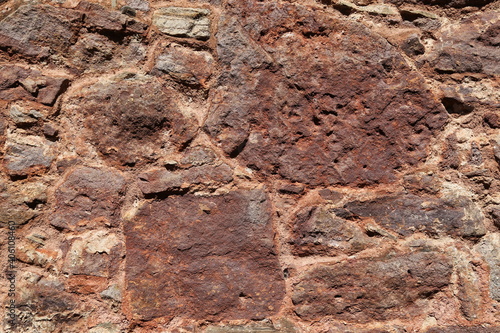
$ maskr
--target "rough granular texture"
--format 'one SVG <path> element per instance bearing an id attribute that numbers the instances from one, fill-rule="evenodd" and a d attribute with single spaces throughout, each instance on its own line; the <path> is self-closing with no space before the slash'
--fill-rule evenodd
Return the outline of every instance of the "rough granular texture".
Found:
<path id="1" fill-rule="evenodd" d="M 5 273 L 0 281 L 1 332 L 28 333 L 187 333 L 404 333 L 500 333 L 500 0 L 190 0 L 36 1 L 3 0 L 0 4 L 0 266 Z"/>

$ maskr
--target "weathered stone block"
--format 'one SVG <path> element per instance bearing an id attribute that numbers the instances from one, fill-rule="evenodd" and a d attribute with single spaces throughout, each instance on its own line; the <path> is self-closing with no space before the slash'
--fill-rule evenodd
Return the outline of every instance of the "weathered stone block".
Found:
<path id="1" fill-rule="evenodd" d="M 293 250 L 294 254 L 301 256 L 318 254 L 335 256 L 340 253 L 353 254 L 376 244 L 376 240 L 369 237 L 354 223 L 337 217 L 324 207 L 309 207 L 299 212 L 292 226 L 293 234 L 293 238 L 290 242 L 293 246 Z"/>
<path id="2" fill-rule="evenodd" d="M 85 116 L 84 124 L 88 130 L 87 136 L 105 158 L 123 165 L 134 166 L 157 160 L 162 150 L 158 147 L 165 147 L 166 143 L 174 147 L 180 147 L 193 138 L 197 129 L 197 121 L 182 114 L 176 104 L 176 98 L 180 98 L 177 92 L 165 89 L 156 78 L 132 73 L 125 73 L 108 80 L 104 80 L 86 87 L 70 96 L 62 111 L 70 113 L 76 112 Z"/>
<path id="3" fill-rule="evenodd" d="M 500 301 L 500 234 L 495 232 L 494 234 L 490 234 L 484 237 L 481 241 L 476 247 L 476 250 L 483 255 L 486 261 L 489 266 L 490 272 L 490 297 L 495 300 Z"/>
<path id="4" fill-rule="evenodd" d="M 388 255 L 384 257 L 354 260 L 349 262 L 334 264 L 323 264 L 303 273 L 298 283 L 294 287 L 292 298 L 295 308 L 295 312 L 302 318 L 308 320 L 314 320 L 329 316 L 341 320 L 363 323 L 374 320 L 379 321 L 400 318 L 411 318 L 420 312 L 424 306 L 422 301 L 441 291 L 449 284 L 452 271 L 452 264 L 446 256 L 437 252 L 415 252 L 411 253 Z"/>
<path id="5" fill-rule="evenodd" d="M 211 11 L 207 9 L 197 8 L 167 7 L 155 11 L 153 18 L 153 24 L 157 26 L 160 31 L 169 35 L 179 37 L 189 37 L 204 40 L 210 38 L 210 21 L 209 16 Z"/>
<path id="6" fill-rule="evenodd" d="M 7 153 L 5 157 L 5 160 L 8 173 L 12 176 L 27 176 L 27 175 L 48 169 L 54 157 L 48 154 L 46 147 L 40 146 L 34 146 L 23 144 L 7 144 Z"/>
<path id="7" fill-rule="evenodd" d="M 483 236 L 486 232 L 482 214 L 478 207 L 468 198 L 461 196 L 448 196 L 441 199 L 432 197 L 417 196 L 409 194 L 400 194 L 396 196 L 387 196 L 364 202 L 356 201 L 348 203 L 345 207 L 357 216 L 365 218 L 373 218 L 378 224 L 403 236 L 408 236 L 416 232 L 422 232 L 433 235 L 445 234 L 472 237 Z"/>
<path id="8" fill-rule="evenodd" d="M 101 169 L 85 167 L 79 167 L 69 172 L 66 176 L 64 182 L 55 190 L 55 200 L 54 211 L 49 218 L 50 223 L 55 227 L 73 230 L 81 230 L 99 225 L 103 225 L 118 226 L 120 218 L 120 205 L 125 185 L 125 178 L 119 173 L 111 169 Z"/>
<path id="9" fill-rule="evenodd" d="M 242 3 L 232 2 L 235 14 L 245 12 L 245 18 L 236 22 L 231 15 L 221 16 L 217 37 L 217 50 L 224 69 L 217 81 L 219 85 L 212 93 L 213 104 L 204 128 L 229 156 L 236 158 L 250 168 L 265 176 L 278 175 L 291 181 L 312 185 L 389 183 L 395 180 L 395 170 L 405 165 L 415 165 L 425 159 L 430 138 L 442 127 L 447 117 L 445 109 L 431 94 L 422 77 L 410 69 L 396 49 L 368 29 L 351 21 L 340 20 L 290 4 L 247 1 Z M 342 38 L 336 34 L 343 30 Z"/>
<path id="10" fill-rule="evenodd" d="M 269 201 L 261 190 L 239 191 L 216 196 L 199 196 L 193 195 L 171 196 L 164 200 L 147 203 L 141 208 L 136 217 L 125 225 L 127 255 L 126 272 L 129 300 L 134 318 L 148 320 L 158 317 L 174 318 L 178 316 L 196 319 L 220 320 L 225 319 L 262 319 L 279 311 L 284 293 L 284 283 L 274 247 L 274 235 L 271 225 Z"/>

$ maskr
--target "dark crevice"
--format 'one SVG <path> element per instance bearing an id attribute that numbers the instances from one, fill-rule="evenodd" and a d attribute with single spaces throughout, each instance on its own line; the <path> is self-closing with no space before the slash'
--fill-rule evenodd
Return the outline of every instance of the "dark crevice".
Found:
<path id="1" fill-rule="evenodd" d="M 245 140 L 236 147 L 229 153 L 229 157 L 231 158 L 235 158 L 242 152 L 246 145 L 248 141 L 248 138 L 245 139 Z"/>

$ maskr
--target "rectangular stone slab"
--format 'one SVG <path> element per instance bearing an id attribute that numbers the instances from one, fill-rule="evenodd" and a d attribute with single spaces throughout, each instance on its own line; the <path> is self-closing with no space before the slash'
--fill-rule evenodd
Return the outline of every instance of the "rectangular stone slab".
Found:
<path id="1" fill-rule="evenodd" d="M 284 293 L 284 284 L 273 243 L 274 234 L 271 224 L 269 203 L 265 194 L 259 190 L 234 191 L 227 194 L 215 196 L 198 196 L 194 195 L 170 196 L 161 201 L 154 201 L 143 205 L 134 219 L 125 225 L 127 255 L 126 274 L 130 304 L 134 319 L 148 320 L 159 317 L 172 318 L 179 315 L 190 318 L 215 320 L 234 319 L 262 319 L 275 313 L 279 310 Z"/>

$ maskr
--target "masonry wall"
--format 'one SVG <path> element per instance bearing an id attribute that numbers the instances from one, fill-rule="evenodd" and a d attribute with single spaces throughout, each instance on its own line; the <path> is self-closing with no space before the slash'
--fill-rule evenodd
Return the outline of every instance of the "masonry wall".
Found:
<path id="1" fill-rule="evenodd" d="M 256 332 L 393 333 L 500 333 L 500 2 L 485 0 L 317 0 L 278 1 L 234 0 L 148 2 L 144 0 L 22 2 L 15 0 L 0 3 L 0 264 L 4 273 L 0 279 L 2 332 L 80 332 L 103 333 L 196 332 L 217 333 Z"/>

